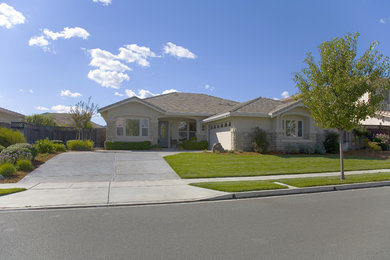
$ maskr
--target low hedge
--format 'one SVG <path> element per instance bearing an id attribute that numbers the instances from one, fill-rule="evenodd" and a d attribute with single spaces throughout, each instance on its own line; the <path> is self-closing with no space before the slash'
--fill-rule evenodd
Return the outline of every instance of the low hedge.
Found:
<path id="1" fill-rule="evenodd" d="M 151 143 L 150 141 L 136 142 L 117 142 L 105 141 L 104 146 L 106 150 L 149 150 L 151 147 Z"/>
<path id="2" fill-rule="evenodd" d="M 181 148 L 185 150 L 203 150 L 208 149 L 208 142 L 204 140 L 203 141 L 185 140 L 179 146 L 179 148 Z"/>
<path id="3" fill-rule="evenodd" d="M 31 161 L 23 159 L 19 160 L 18 160 L 15 165 L 18 170 L 23 171 L 28 171 L 33 169 L 33 166 Z"/>
<path id="4" fill-rule="evenodd" d="M 9 177 L 13 176 L 16 172 L 16 169 L 14 165 L 10 163 L 5 163 L 0 165 L 0 175 L 1 175 L 6 178 Z"/>
<path id="5" fill-rule="evenodd" d="M 86 141 L 80 140 L 71 140 L 67 141 L 67 146 L 70 150 L 75 151 L 91 151 L 93 148 L 94 142 L 90 140 L 84 140 Z"/>

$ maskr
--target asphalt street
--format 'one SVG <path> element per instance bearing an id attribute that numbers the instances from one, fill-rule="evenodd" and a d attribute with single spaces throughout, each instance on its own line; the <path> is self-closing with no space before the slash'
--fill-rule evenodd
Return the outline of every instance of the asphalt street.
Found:
<path id="1" fill-rule="evenodd" d="M 390 259 L 390 187 L 377 188 L 255 199 L 148 206 L 48 210 L 20 211 L 0 211 L 0 259 Z"/>

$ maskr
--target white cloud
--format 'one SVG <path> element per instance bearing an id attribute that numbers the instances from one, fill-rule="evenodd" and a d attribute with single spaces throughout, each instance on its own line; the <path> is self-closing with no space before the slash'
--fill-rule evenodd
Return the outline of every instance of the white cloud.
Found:
<path id="1" fill-rule="evenodd" d="M 132 70 L 129 67 L 122 63 L 118 60 L 117 56 L 107 51 L 96 48 L 97 49 L 93 49 L 89 50 L 90 55 L 91 57 L 90 66 L 97 67 L 101 70 L 106 71 L 112 71 L 123 72 L 128 70 Z"/>
<path id="2" fill-rule="evenodd" d="M 57 106 L 52 106 L 51 109 L 52 110 L 56 112 L 57 113 L 69 113 L 71 109 L 71 106 L 59 105 L 55 105 Z"/>
<path id="3" fill-rule="evenodd" d="M 84 40 L 88 38 L 90 35 L 86 30 L 80 27 L 68 28 L 70 27 L 65 27 L 63 31 L 59 32 L 55 32 L 51 31 L 48 29 L 44 29 L 43 32 L 47 39 L 57 40 L 59 38 L 69 39 L 74 37 L 78 37 L 84 39 Z"/>
<path id="4" fill-rule="evenodd" d="M 31 89 L 30 88 L 29 93 L 33 94 L 35 92 Z"/>
<path id="5" fill-rule="evenodd" d="M 120 52 L 117 56 L 117 58 L 122 60 L 128 63 L 132 63 L 135 62 L 141 66 L 144 67 L 149 67 L 150 65 L 149 61 L 146 59 L 150 57 L 152 58 L 157 57 L 155 53 L 150 50 L 150 48 L 142 46 L 139 46 L 135 44 L 130 44 L 132 45 L 125 45 L 125 47 L 118 48 Z"/>
<path id="6" fill-rule="evenodd" d="M 166 94 L 178 92 L 177 90 L 173 89 L 167 89 L 169 90 L 165 90 L 161 93 L 163 94 Z"/>
<path id="7" fill-rule="evenodd" d="M 121 72 L 113 71 L 105 71 L 100 69 L 96 69 L 94 70 L 90 70 L 88 74 L 88 78 L 92 80 L 93 80 L 99 84 L 104 87 L 110 87 L 115 89 L 119 89 L 122 82 L 127 81 L 131 78 L 126 74 Z"/>
<path id="8" fill-rule="evenodd" d="M 35 109 L 41 111 L 48 111 L 49 109 L 49 108 L 41 106 L 36 106 Z"/>
<path id="9" fill-rule="evenodd" d="M 388 23 L 387 22 L 385 18 L 381 18 L 379 21 L 380 23 L 384 24 Z"/>
<path id="10" fill-rule="evenodd" d="M 19 89 L 19 93 L 20 92 L 24 93 L 24 89 Z"/>
<path id="11" fill-rule="evenodd" d="M 77 97 L 81 97 L 82 95 L 81 93 L 75 92 L 72 93 L 70 90 L 61 90 L 60 96 L 66 96 L 75 98 Z"/>
<path id="12" fill-rule="evenodd" d="M 214 91 L 215 89 L 215 87 L 208 85 L 207 83 L 204 87 L 205 90 Z"/>
<path id="13" fill-rule="evenodd" d="M 59 32 L 55 32 L 48 30 L 50 29 L 45 29 L 43 30 L 43 34 L 39 36 L 34 36 L 30 38 L 29 42 L 29 46 L 33 46 L 35 45 L 41 47 L 43 50 L 48 51 L 49 49 L 47 46 L 52 43 L 48 40 L 53 40 L 53 41 L 61 38 L 66 39 L 77 37 L 84 39 L 84 40 L 88 38 L 90 35 L 86 30 L 80 27 L 68 28 L 70 27 L 65 27 L 63 31 Z"/>
<path id="14" fill-rule="evenodd" d="M 45 47 L 50 44 L 49 43 L 48 40 L 45 39 L 44 36 L 34 36 L 30 38 L 29 42 L 29 46 L 31 46 L 35 45 L 41 47 Z"/>
<path id="15" fill-rule="evenodd" d="M 168 42 L 164 47 L 164 53 L 167 54 L 180 58 L 184 58 L 195 59 L 196 57 L 196 55 L 187 49 L 181 46 L 176 45 L 171 42 Z"/>
<path id="16" fill-rule="evenodd" d="M 124 95 L 118 92 L 113 93 L 115 94 L 113 95 L 122 97 Z"/>
<path id="17" fill-rule="evenodd" d="M 5 3 L 1 3 L 0 6 L 0 27 L 2 26 L 8 29 L 12 28 L 13 26 L 18 24 L 22 24 L 25 22 L 25 18 L 21 12 L 16 11 L 13 7 L 8 5 Z"/>
<path id="18" fill-rule="evenodd" d="M 101 3 L 105 6 L 110 5 L 112 2 L 112 0 L 94 0 L 92 1 L 96 3 L 99 2 Z"/>
<path id="19" fill-rule="evenodd" d="M 290 96 L 288 91 L 283 91 L 281 94 L 282 98 L 286 98 Z"/>

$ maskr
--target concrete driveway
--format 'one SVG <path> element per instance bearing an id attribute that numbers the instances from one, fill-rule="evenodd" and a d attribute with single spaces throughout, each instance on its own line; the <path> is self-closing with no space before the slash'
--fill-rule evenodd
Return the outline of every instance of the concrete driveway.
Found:
<path id="1" fill-rule="evenodd" d="M 174 154 L 174 152 L 152 152 L 146 151 L 142 152 L 124 151 L 97 151 L 93 152 L 69 152 L 60 154 L 47 162 L 22 179 L 19 183 L 64 183 L 87 182 L 100 182 L 147 181 L 170 180 L 180 179 L 170 166 L 166 162 L 163 158 L 164 155 Z"/>

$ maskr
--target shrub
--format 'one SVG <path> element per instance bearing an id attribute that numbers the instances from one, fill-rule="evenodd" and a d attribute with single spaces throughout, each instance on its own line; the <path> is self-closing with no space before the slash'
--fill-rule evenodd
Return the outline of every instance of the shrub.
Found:
<path id="1" fill-rule="evenodd" d="M 365 138 L 369 137 L 369 132 L 366 128 L 362 127 L 359 127 L 355 129 L 354 128 L 353 132 L 356 137 L 363 137 L 361 138 L 367 137 Z"/>
<path id="2" fill-rule="evenodd" d="M 0 145 L 7 147 L 10 145 L 18 143 L 25 143 L 26 141 L 23 135 L 18 131 L 14 131 L 10 129 L 4 128 L 0 128 Z"/>
<path id="3" fill-rule="evenodd" d="M 325 154 L 326 152 L 326 151 L 323 145 L 318 143 L 317 142 L 314 146 L 314 153 L 319 154 Z"/>
<path id="4" fill-rule="evenodd" d="M 338 153 L 339 151 L 339 136 L 337 133 L 333 132 L 328 132 L 326 135 L 325 141 L 323 143 L 325 149 L 327 153 Z"/>
<path id="5" fill-rule="evenodd" d="M 374 140 L 374 141 L 378 143 L 378 144 L 381 148 L 384 151 L 389 150 L 390 139 L 389 135 L 385 134 L 376 134 Z"/>
<path id="6" fill-rule="evenodd" d="M 314 149 L 313 145 L 309 144 L 299 144 L 298 148 L 299 152 L 299 153 L 306 154 L 313 154 L 315 152 Z"/>
<path id="7" fill-rule="evenodd" d="M 161 145 L 157 144 L 153 145 L 149 148 L 152 150 L 161 150 Z"/>
<path id="8" fill-rule="evenodd" d="M 380 146 L 375 142 L 368 142 L 368 149 L 372 151 L 380 151 L 382 150 Z"/>
<path id="9" fill-rule="evenodd" d="M 8 147 L 8 148 L 12 147 L 13 148 L 25 148 L 29 149 L 32 155 L 32 160 L 37 156 L 38 152 L 36 148 L 31 144 L 27 143 L 16 143 L 18 144 L 14 144 Z"/>
<path id="10" fill-rule="evenodd" d="M 80 140 L 69 140 L 68 142 L 67 140 L 67 145 L 70 150 L 75 151 L 91 151 L 93 148 L 94 142 L 90 140 L 84 140 L 86 141 Z"/>
<path id="11" fill-rule="evenodd" d="M 284 149 L 285 153 L 288 154 L 295 154 L 299 153 L 299 151 L 298 147 L 294 144 L 287 144 Z"/>
<path id="12" fill-rule="evenodd" d="M 33 169 L 33 166 L 31 161 L 23 159 L 16 161 L 16 168 L 21 171 L 28 171 Z"/>
<path id="13" fill-rule="evenodd" d="M 4 148 L 5 150 L 5 147 L 1 145 L 0 146 L 0 153 Z"/>
<path id="14" fill-rule="evenodd" d="M 61 140 L 49 140 L 55 144 L 63 144 L 65 143 Z"/>
<path id="15" fill-rule="evenodd" d="M 66 152 L 66 146 L 63 144 L 55 143 L 53 144 L 55 152 Z"/>
<path id="16" fill-rule="evenodd" d="M 41 126 L 55 126 L 57 125 L 53 117 L 42 114 L 34 114 L 36 115 L 26 116 L 25 118 L 26 122 L 30 124 Z"/>
<path id="17" fill-rule="evenodd" d="M 188 140 L 184 140 L 179 146 L 185 150 L 204 150 L 208 148 L 208 142 L 206 140 L 198 141 Z"/>
<path id="18" fill-rule="evenodd" d="M 27 148 L 15 146 L 10 146 L 6 148 L 0 153 L 0 163 L 10 163 L 15 164 L 17 160 L 23 159 L 30 160 L 30 162 L 33 158 L 31 151 Z"/>
<path id="19" fill-rule="evenodd" d="M 117 142 L 105 141 L 104 146 L 106 150 L 149 150 L 151 147 L 151 143 L 150 141 L 136 142 Z"/>
<path id="20" fill-rule="evenodd" d="M 36 142 L 35 146 L 39 153 L 54 153 L 56 150 L 53 142 L 47 138 L 45 139 L 36 141 Z"/>
<path id="21" fill-rule="evenodd" d="M 9 163 L 5 163 L 5 164 L 0 165 L 0 175 L 1 175 L 6 178 L 9 177 L 13 176 L 15 174 L 16 170 L 15 166 L 13 164 Z"/>
<path id="22" fill-rule="evenodd" d="M 258 127 L 257 126 L 254 130 L 254 138 L 252 143 L 254 151 L 260 153 L 264 153 L 268 151 L 269 143 L 267 140 L 267 136 L 266 132 Z"/>

